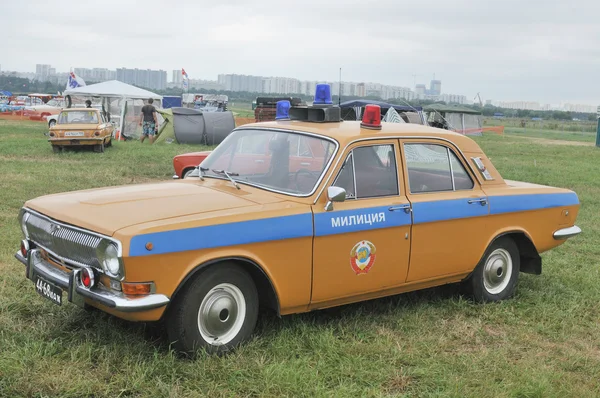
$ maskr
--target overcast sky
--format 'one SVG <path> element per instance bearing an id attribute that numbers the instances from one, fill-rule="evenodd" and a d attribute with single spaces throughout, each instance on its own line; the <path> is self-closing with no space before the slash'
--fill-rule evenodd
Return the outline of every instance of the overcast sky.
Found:
<path id="1" fill-rule="evenodd" d="M 338 80 L 340 66 L 343 81 L 374 82 L 414 88 L 414 80 L 428 84 L 434 76 L 442 81 L 442 93 L 465 94 L 471 101 L 479 91 L 484 100 L 530 100 L 545 103 L 573 102 L 600 105 L 600 0 L 508 0 L 498 1 L 474 0 L 430 0 L 421 2 L 396 0 L 325 0 L 315 1 L 227 0 L 165 1 L 147 0 L 135 2 L 128 0 L 72 1 L 2 1 L 2 39 L 0 43 L 1 70 L 34 71 L 37 63 L 50 64 L 59 71 L 68 71 L 70 67 L 146 68 L 167 70 L 170 81 L 172 69 L 186 68 L 189 77 L 216 80 L 219 73 L 293 77 L 303 80 Z"/>

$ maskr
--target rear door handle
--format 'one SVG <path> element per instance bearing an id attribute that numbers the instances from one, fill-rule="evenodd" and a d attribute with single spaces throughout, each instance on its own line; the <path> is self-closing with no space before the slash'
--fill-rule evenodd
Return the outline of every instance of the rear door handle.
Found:
<path id="1" fill-rule="evenodd" d="M 310 166 L 310 163 L 306 162 L 301 162 L 300 164 L 304 166 Z"/>
<path id="2" fill-rule="evenodd" d="M 479 198 L 481 199 L 476 199 L 468 200 L 468 204 L 473 204 L 478 203 L 482 206 L 485 206 L 487 203 L 487 199 L 485 198 Z"/>
<path id="3" fill-rule="evenodd" d="M 256 158 L 255 163 L 264 163 L 264 160 L 260 159 L 257 159 Z"/>
<path id="4" fill-rule="evenodd" d="M 393 206 L 388 208 L 389 211 L 393 211 L 404 210 L 404 212 L 408 214 L 409 213 L 412 211 L 411 206 L 410 204 L 404 204 L 406 205 Z"/>

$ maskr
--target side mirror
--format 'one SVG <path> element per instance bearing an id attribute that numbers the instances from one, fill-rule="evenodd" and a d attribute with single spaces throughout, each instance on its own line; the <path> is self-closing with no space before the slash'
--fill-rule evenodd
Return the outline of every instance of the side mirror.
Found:
<path id="1" fill-rule="evenodd" d="M 327 188 L 328 201 L 325 207 L 325 211 L 333 211 L 333 202 L 341 202 L 345 201 L 346 197 L 346 191 L 344 188 L 333 186 Z"/>

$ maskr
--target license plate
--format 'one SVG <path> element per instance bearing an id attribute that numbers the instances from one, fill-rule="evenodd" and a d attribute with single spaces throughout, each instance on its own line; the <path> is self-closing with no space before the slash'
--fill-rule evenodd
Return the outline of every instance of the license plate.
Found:
<path id="1" fill-rule="evenodd" d="M 84 132 L 82 131 L 75 131 L 71 132 L 65 132 L 65 136 L 71 137 L 76 136 L 84 136 Z"/>
<path id="2" fill-rule="evenodd" d="M 58 305 L 62 305 L 62 293 L 63 293 L 62 289 L 49 282 L 38 276 L 35 276 L 35 283 L 36 291 L 43 297 L 49 300 Z"/>

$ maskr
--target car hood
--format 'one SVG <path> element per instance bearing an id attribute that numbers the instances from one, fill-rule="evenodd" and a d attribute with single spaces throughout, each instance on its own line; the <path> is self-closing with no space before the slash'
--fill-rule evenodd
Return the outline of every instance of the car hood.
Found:
<path id="1" fill-rule="evenodd" d="M 209 188 L 192 181 L 170 181 L 166 182 L 104 188 L 49 195 L 33 199 L 25 203 L 25 207 L 32 209 L 57 220 L 103 234 L 111 236 L 120 229 L 133 225 L 176 217 L 255 205 L 262 200 L 251 200 L 247 194 L 244 196 L 223 189 Z"/>

